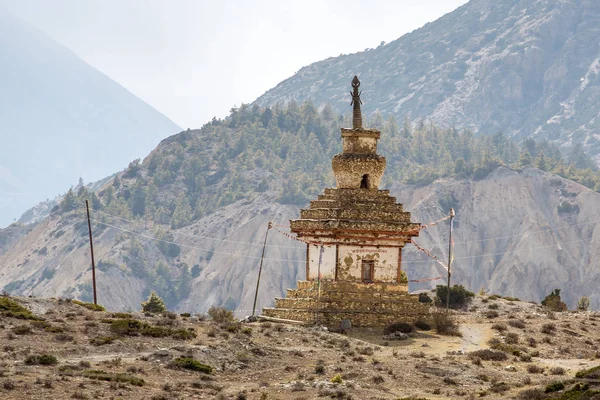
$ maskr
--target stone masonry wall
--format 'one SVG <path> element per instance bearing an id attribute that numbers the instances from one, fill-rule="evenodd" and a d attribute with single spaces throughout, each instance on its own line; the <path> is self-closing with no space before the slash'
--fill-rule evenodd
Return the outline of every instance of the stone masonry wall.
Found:
<path id="1" fill-rule="evenodd" d="M 338 281 L 321 283 L 321 294 L 319 299 L 316 282 L 299 281 L 297 289 L 288 289 L 286 299 L 276 299 L 275 308 L 263 308 L 263 315 L 271 317 L 308 322 L 318 322 L 333 328 L 337 328 L 343 319 L 349 319 L 354 327 L 380 327 L 395 322 L 411 322 L 426 317 L 430 311 L 428 305 L 418 302 L 418 296 L 407 294 L 407 285 L 386 283 L 366 284 Z"/>

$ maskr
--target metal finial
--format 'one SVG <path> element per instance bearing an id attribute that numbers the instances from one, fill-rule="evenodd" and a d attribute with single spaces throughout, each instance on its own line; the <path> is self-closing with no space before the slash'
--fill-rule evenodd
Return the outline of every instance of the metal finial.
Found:
<path id="1" fill-rule="evenodd" d="M 359 93 L 358 89 L 360 85 L 360 82 L 357 76 L 355 76 L 351 83 L 353 90 L 354 91 L 350 92 L 352 99 L 351 105 L 353 106 L 353 129 L 362 129 L 362 119 L 361 110 L 360 106 L 362 103 L 360 96 L 362 92 Z"/>

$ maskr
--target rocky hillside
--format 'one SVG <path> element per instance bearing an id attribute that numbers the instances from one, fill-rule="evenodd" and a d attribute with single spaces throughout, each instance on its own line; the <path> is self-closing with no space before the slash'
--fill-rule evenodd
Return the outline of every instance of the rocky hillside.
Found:
<path id="1" fill-rule="evenodd" d="M 600 273 L 593 262 L 599 257 L 600 194 L 560 177 L 531 168 L 519 172 L 501 166 L 483 179 L 444 179 L 427 186 L 402 185 L 392 187 L 392 192 L 413 214 L 413 220 L 424 223 L 439 219 L 451 206 L 456 209 L 454 281 L 476 291 L 481 289 L 529 300 L 540 301 L 555 288 L 561 288 L 564 299 L 572 309 L 580 296 L 588 295 L 594 309 L 600 308 L 600 296 L 596 289 L 600 283 Z M 173 309 L 193 312 L 206 311 L 211 305 L 218 304 L 238 309 L 241 316 L 251 311 L 263 235 L 268 221 L 284 224 L 299 214 L 298 206 L 278 204 L 276 193 L 267 192 L 251 200 L 240 200 L 169 234 L 161 233 L 157 228 L 96 212 L 93 218 L 98 276 L 99 302 L 114 310 L 136 310 L 151 289 L 159 292 Z M 54 214 L 41 223 L 0 257 L 0 286 L 8 292 L 47 297 L 58 296 L 91 299 L 91 278 L 87 228 L 83 209 L 66 214 Z M 275 231 L 270 231 L 258 305 L 267 306 L 304 276 L 304 247 Z M 410 279 L 439 277 L 444 272 L 436 264 L 412 248 L 406 247 L 405 265 Z M 447 257 L 447 225 L 425 229 L 417 241 L 443 259 Z M 425 289 L 443 281 L 411 284 L 411 290 Z"/>
<path id="2" fill-rule="evenodd" d="M 222 311 L 209 320 L 205 315 L 96 312 L 92 305 L 61 300 L 0 297 L 3 343 L 0 353 L 0 398 L 19 400 L 114 398 L 167 400 L 184 398 L 237 399 L 394 399 L 398 400 L 474 398 L 532 400 L 594 400 L 600 394 L 599 373 L 600 314 L 596 312 L 549 312 L 539 305 L 488 296 L 476 296 L 465 311 L 452 312 L 460 336 L 442 336 L 437 329 L 446 318 L 431 318 L 419 321 L 418 328 L 405 324 L 392 340 L 382 337 L 382 329 L 350 329 L 343 335 L 315 326 L 284 325 L 270 322 L 239 323 Z"/>
<path id="3" fill-rule="evenodd" d="M 447 179 L 437 181 L 427 187 L 395 186 L 392 190 L 413 214 L 413 219 L 424 223 L 438 219 L 450 206 L 456 210 L 454 237 L 455 251 L 453 280 L 476 291 L 482 289 L 528 300 L 540 301 L 555 288 L 561 288 L 570 308 L 576 307 L 578 297 L 591 296 L 594 309 L 600 308 L 600 295 L 596 289 L 600 283 L 600 272 L 597 267 L 600 251 L 600 195 L 568 180 L 531 168 L 518 171 L 500 167 L 482 180 Z M 423 230 L 417 242 L 447 261 L 448 224 Z M 408 264 L 409 276 L 420 277 L 436 276 L 443 270 L 420 255 Z"/>
<path id="4" fill-rule="evenodd" d="M 125 168 L 132 159 L 146 155 L 165 137 L 181 130 L 177 125 L 108 77 L 87 64 L 71 51 L 57 43 L 40 31 L 14 16 L 0 4 L 0 136 L 3 142 L 0 151 L 0 226 L 5 226 L 31 206 L 47 198 L 52 198 L 76 184 L 79 177 L 84 177 L 87 181 L 98 180 Z"/>
<path id="5" fill-rule="evenodd" d="M 472 0 L 465 5 L 435 21 L 388 44 L 362 52 L 330 58 L 308 66 L 267 92 L 255 102 L 260 105 L 271 105 L 293 99 L 300 101 L 311 99 L 317 106 L 329 103 L 338 111 L 348 111 L 349 98 L 347 94 L 350 81 L 355 74 L 361 78 L 365 111 L 392 114 L 400 120 L 406 116 L 413 120 L 425 118 L 443 127 L 455 126 L 468 128 L 486 134 L 504 132 L 519 139 L 527 138 L 548 139 L 565 148 L 580 143 L 600 163 L 600 121 L 597 110 L 600 91 L 600 43 L 596 39 L 600 33 L 600 3 L 594 0 L 520 0 L 516 1 Z"/>

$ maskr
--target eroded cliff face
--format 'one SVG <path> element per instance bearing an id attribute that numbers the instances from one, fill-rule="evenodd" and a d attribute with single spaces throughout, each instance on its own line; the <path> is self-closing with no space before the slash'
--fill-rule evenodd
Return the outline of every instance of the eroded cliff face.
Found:
<path id="1" fill-rule="evenodd" d="M 388 44 L 362 52 L 326 59 L 303 68 L 296 74 L 265 93 L 255 102 L 261 105 L 272 105 L 282 101 L 310 99 L 319 105 L 330 103 L 339 111 L 346 112 L 348 104 L 345 88 L 349 85 L 348 77 L 357 74 L 363 83 L 364 110 L 368 113 L 378 111 L 401 118 L 408 116 L 413 120 L 426 118 L 441 126 L 466 127 L 487 135 L 502 131 L 522 139 L 528 137 L 548 139 L 566 147 L 580 142 L 592 156 L 600 154 L 600 122 L 597 109 L 600 90 L 600 43 L 596 39 L 600 33 L 600 3 L 594 0 L 529 0 L 513 1 L 473 0 L 453 12 Z"/>
<path id="2" fill-rule="evenodd" d="M 600 284 L 600 270 L 596 267 L 600 256 L 600 194 L 560 177 L 533 169 L 515 171 L 501 167 L 482 180 L 447 179 L 422 187 L 403 185 L 392 187 L 391 191 L 412 215 L 412 221 L 424 223 L 440 219 L 451 206 L 456 210 L 455 229 L 455 253 L 453 281 L 476 291 L 482 288 L 495 293 L 538 301 L 555 288 L 560 288 L 568 306 L 575 307 L 578 296 L 590 296 L 593 308 L 600 309 L 600 294 L 595 290 Z M 268 221 L 284 224 L 300 214 L 296 206 L 278 204 L 274 193 L 267 193 L 252 200 L 243 200 L 225 207 L 187 227 L 175 231 L 174 241 L 180 244 L 181 254 L 169 260 L 158 250 L 153 229 L 116 220 L 104 220 L 109 224 L 122 230 L 95 224 L 95 245 L 98 280 L 99 302 L 113 310 L 134 310 L 158 281 L 144 271 L 155 270 L 161 259 L 172 272 L 173 285 L 180 285 L 184 295 L 173 307 L 179 311 L 205 311 L 212 305 L 227 305 L 238 309 L 241 316 L 251 312 L 263 239 Z M 0 257 L 0 287 L 13 293 L 40 297 L 89 295 L 91 278 L 89 252 L 84 214 L 76 212 L 59 218 L 51 217 L 37 225 Z M 305 278 L 305 246 L 272 230 L 269 235 L 257 308 L 273 305 L 275 297 L 283 297 L 286 288 L 294 288 L 297 280 Z M 410 279 L 434 277 L 444 274 L 440 267 L 407 244 L 404 254 L 404 265 Z M 423 230 L 417 241 L 442 259 L 447 259 L 447 222 Z M 432 287 L 440 282 L 410 284 L 411 291 Z M 199 264 L 200 274 L 194 277 L 180 270 Z"/>
<path id="3" fill-rule="evenodd" d="M 561 288 L 563 296 L 570 308 L 575 307 L 578 298 L 585 295 L 590 297 L 594 308 L 600 308 L 600 295 L 596 289 L 600 283 L 600 271 L 597 267 L 600 259 L 600 194 L 565 179 L 534 169 L 526 169 L 520 172 L 501 167 L 480 181 L 442 180 L 426 187 L 397 186 L 393 191 L 420 222 L 426 223 L 437 219 L 452 206 L 456 211 L 454 236 L 455 250 L 453 281 L 476 291 L 483 288 L 490 292 L 517 297 L 526 300 L 540 301 L 555 288 Z M 448 256 L 448 222 L 423 230 L 417 241 L 445 261 Z M 445 273 L 442 269 L 414 252 L 406 257 L 409 277 L 433 277 Z M 415 284 L 410 290 L 420 289 L 424 284 Z"/>

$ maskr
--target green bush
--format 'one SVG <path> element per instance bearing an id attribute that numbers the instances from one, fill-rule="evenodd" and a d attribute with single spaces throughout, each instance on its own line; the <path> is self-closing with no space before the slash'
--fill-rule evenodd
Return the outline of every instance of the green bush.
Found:
<path id="1" fill-rule="evenodd" d="M 210 366 L 202 363 L 198 361 L 188 357 L 182 358 L 177 358 L 170 363 L 171 368 L 178 368 L 190 370 L 200 372 L 207 374 L 211 374 L 214 369 Z"/>
<path id="2" fill-rule="evenodd" d="M 96 337 L 89 340 L 90 344 L 97 346 L 103 346 L 101 345 L 111 344 L 114 340 L 114 338 L 109 336 L 104 336 L 106 337 Z"/>
<path id="3" fill-rule="evenodd" d="M 7 297 L 0 297 L 0 315 L 7 317 L 30 320 L 43 320 L 43 318 L 38 317 L 29 310 L 21 305 L 17 302 Z"/>
<path id="4" fill-rule="evenodd" d="M 547 385 L 545 389 L 545 393 L 550 393 L 559 391 L 564 389 L 565 387 L 564 383 L 559 381 L 555 381 Z"/>
<path id="5" fill-rule="evenodd" d="M 546 295 L 545 299 L 540 303 L 549 310 L 559 312 L 568 310 L 565 303 L 561 301 L 560 293 L 561 289 L 556 289 L 547 296 Z"/>
<path id="6" fill-rule="evenodd" d="M 71 300 L 72 302 L 73 303 L 84 307 L 90 310 L 95 311 L 103 312 L 106 311 L 105 308 L 99 305 L 87 302 L 83 302 L 78 300 Z"/>
<path id="7" fill-rule="evenodd" d="M 191 331 L 183 329 L 173 329 L 161 326 L 154 326 L 138 320 L 128 319 L 111 320 L 111 331 L 116 334 L 120 335 L 135 336 L 141 335 L 151 337 L 166 337 L 170 336 L 176 339 L 187 340 L 196 337 L 196 334 L 193 330 Z"/>
<path id="8" fill-rule="evenodd" d="M 576 373 L 576 378 L 596 379 L 600 379 L 600 366 L 596 366 L 588 369 L 581 370 Z"/>
<path id="9" fill-rule="evenodd" d="M 143 312 L 155 314 L 160 313 L 167 311 L 164 301 L 153 291 L 150 295 L 147 301 L 141 304 Z"/>
<path id="10" fill-rule="evenodd" d="M 139 334 L 144 325 L 141 321 L 128 319 L 120 319 L 111 321 L 111 328 L 110 326 L 111 331 L 119 335 L 135 336 Z"/>
<path id="11" fill-rule="evenodd" d="M 52 355 L 47 354 L 44 354 L 40 355 L 32 355 L 28 356 L 25 360 L 25 364 L 28 365 L 53 365 L 58 363 L 58 361 L 56 357 Z"/>
<path id="12" fill-rule="evenodd" d="M 450 288 L 450 308 L 457 309 L 464 308 L 475 295 L 474 293 L 467 290 L 461 285 L 455 285 Z M 447 286 L 443 285 L 438 285 L 435 290 L 436 295 L 435 302 L 436 305 L 442 307 L 446 307 L 446 303 L 448 290 Z"/>

